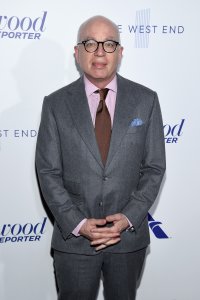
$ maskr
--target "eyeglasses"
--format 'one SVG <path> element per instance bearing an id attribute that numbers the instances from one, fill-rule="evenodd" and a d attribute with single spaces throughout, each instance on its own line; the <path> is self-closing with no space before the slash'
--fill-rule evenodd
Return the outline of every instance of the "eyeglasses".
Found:
<path id="1" fill-rule="evenodd" d="M 92 53 L 96 51 L 98 48 L 100 43 L 101 45 L 102 43 L 103 50 L 108 53 L 113 53 L 116 49 L 119 44 L 120 46 L 120 43 L 116 41 L 110 40 L 109 40 L 102 42 L 90 39 L 90 40 L 83 41 L 78 43 L 77 45 L 83 44 L 86 51 L 90 53 Z"/>

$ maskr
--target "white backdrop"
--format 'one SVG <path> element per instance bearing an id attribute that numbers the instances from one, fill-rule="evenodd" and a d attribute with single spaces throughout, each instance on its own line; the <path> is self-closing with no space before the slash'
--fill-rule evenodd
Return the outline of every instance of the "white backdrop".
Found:
<path id="1" fill-rule="evenodd" d="M 200 209 L 198 188 L 199 180 L 199 161 L 200 145 L 198 136 L 199 126 L 199 95 L 198 91 L 200 66 L 199 57 L 200 50 L 199 31 L 199 21 L 200 2 L 193 0 L 158 1 L 154 0 L 128 1 L 103 0 L 99 2 L 88 0 L 64 1 L 41 0 L 30 1 L 0 0 L 0 205 L 0 300 L 56 300 L 56 292 L 50 245 L 52 226 L 41 201 L 35 175 L 34 160 L 35 145 L 43 98 L 44 96 L 76 79 L 79 75 L 75 66 L 73 54 L 77 30 L 81 22 L 94 15 L 101 14 L 112 19 L 119 25 L 122 43 L 125 49 L 122 63 L 119 73 L 123 76 L 152 88 L 158 92 L 163 113 L 167 160 L 167 171 L 159 197 L 150 212 L 152 218 L 149 222 L 152 242 L 147 257 L 141 283 L 138 290 L 137 300 L 198 300 L 200 293 L 199 283 L 200 273 L 200 264 L 199 259 L 200 247 L 198 226 Z M 98 300 L 103 300 L 101 284 Z"/>

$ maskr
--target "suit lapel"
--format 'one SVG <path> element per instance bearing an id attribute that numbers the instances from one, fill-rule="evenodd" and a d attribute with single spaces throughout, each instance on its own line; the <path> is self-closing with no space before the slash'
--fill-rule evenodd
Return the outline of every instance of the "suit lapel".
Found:
<path id="1" fill-rule="evenodd" d="M 110 147 L 106 164 L 105 168 L 107 169 L 113 159 L 115 155 L 118 150 L 123 138 L 126 133 L 129 126 L 133 117 L 135 106 L 137 101 L 134 102 L 134 96 L 130 90 L 130 84 L 128 84 L 127 80 L 118 75 L 117 78 L 117 96 L 115 110 L 113 125 Z"/>
<path id="2" fill-rule="evenodd" d="M 70 94 L 71 98 L 66 101 L 77 129 L 79 133 L 89 150 L 92 154 L 102 169 L 104 168 L 96 140 L 95 134 L 90 112 L 83 81 L 83 77 L 79 79 L 71 85 Z M 130 91 L 130 85 L 127 80 L 118 75 L 117 78 L 117 95 L 114 118 L 110 147 L 106 164 L 105 168 L 106 170 L 109 166 L 119 148 L 123 138 L 127 131 L 133 117 L 135 108 L 137 104 L 137 98 L 134 99 L 133 90 Z"/>
<path id="3" fill-rule="evenodd" d="M 85 91 L 83 80 L 82 76 L 81 78 L 76 81 L 71 87 L 71 97 L 70 101 L 66 101 L 77 129 L 83 140 L 94 157 L 98 163 L 102 168 L 104 168 L 96 140 L 94 129 L 92 121 L 88 103 Z"/>

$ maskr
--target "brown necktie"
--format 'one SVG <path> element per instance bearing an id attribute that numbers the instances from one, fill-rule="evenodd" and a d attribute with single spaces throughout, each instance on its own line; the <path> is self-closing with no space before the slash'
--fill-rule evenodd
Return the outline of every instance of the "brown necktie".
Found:
<path id="1" fill-rule="evenodd" d="M 110 144 L 111 132 L 111 120 L 109 112 L 105 102 L 106 97 L 109 90 L 110 89 L 105 88 L 97 91 L 95 92 L 100 94 L 100 101 L 97 110 L 95 124 L 95 131 L 96 137 L 100 152 L 103 164 L 105 165 L 109 149 Z"/>

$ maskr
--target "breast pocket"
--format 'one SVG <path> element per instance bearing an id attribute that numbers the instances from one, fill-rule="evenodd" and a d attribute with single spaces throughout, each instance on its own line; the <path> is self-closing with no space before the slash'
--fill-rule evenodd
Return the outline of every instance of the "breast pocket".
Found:
<path id="1" fill-rule="evenodd" d="M 142 125 L 140 126 L 129 126 L 128 131 L 127 129 L 127 134 L 131 134 L 142 133 L 144 130 L 144 126 Z"/>
<path id="2" fill-rule="evenodd" d="M 139 126 L 134 126 L 132 127 L 130 126 L 127 131 L 125 137 L 125 142 L 126 150 L 131 154 L 135 153 L 134 154 L 134 155 L 137 153 L 143 152 L 143 149 L 145 141 L 146 133 L 145 126 L 143 125 Z"/>

